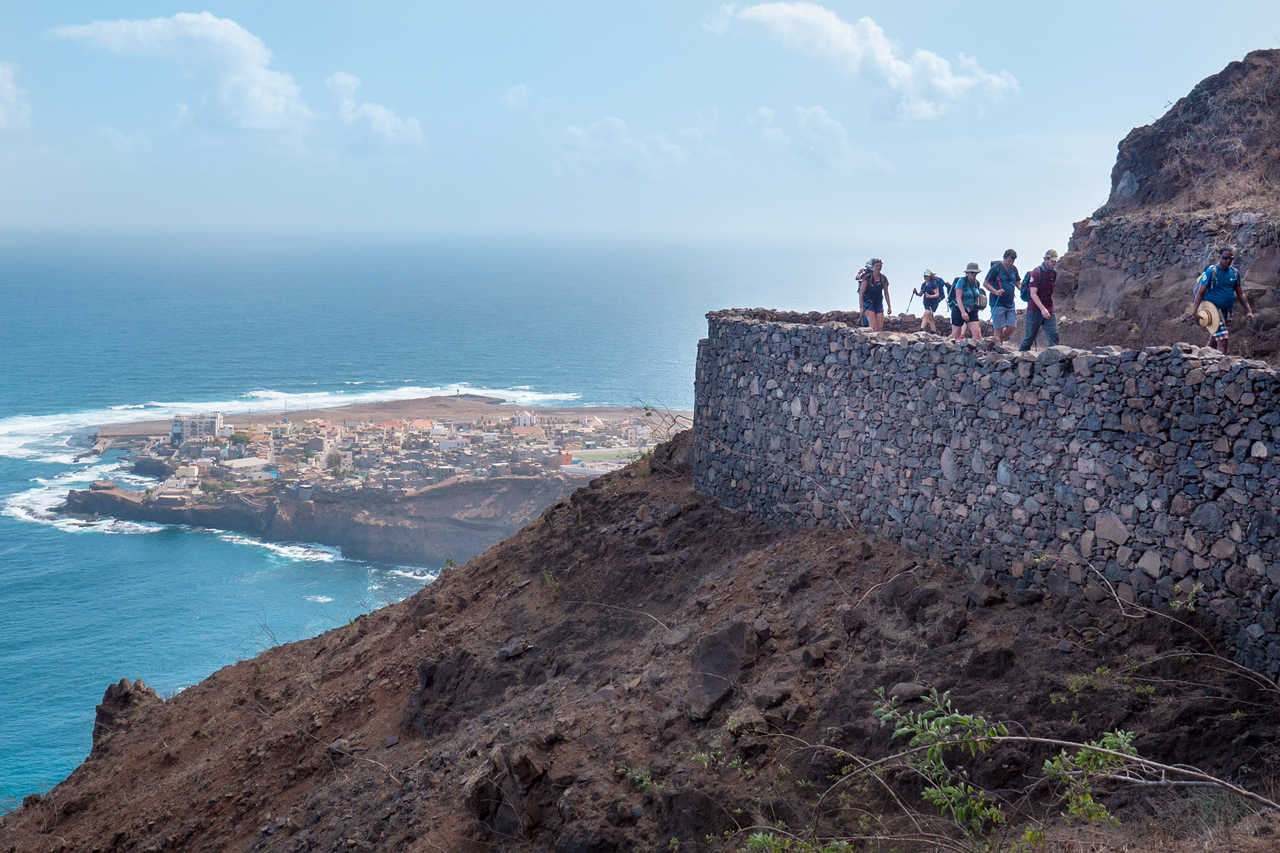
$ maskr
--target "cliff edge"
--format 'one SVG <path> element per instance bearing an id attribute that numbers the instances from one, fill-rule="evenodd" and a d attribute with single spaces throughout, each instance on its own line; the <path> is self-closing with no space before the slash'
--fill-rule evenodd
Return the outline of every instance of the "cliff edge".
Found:
<path id="1" fill-rule="evenodd" d="M 1082 321 L 1063 331 L 1064 343 L 1080 346 L 1113 344 L 1136 347 L 1186 341 L 1203 345 L 1203 334 L 1190 320 L 1191 289 L 1196 276 L 1216 258 L 1217 247 L 1232 244 L 1257 316 L 1256 325 L 1233 327 L 1233 352 L 1275 362 L 1280 355 L 1280 161 L 1280 50 L 1257 50 L 1200 83 L 1153 124 L 1133 129 L 1119 144 L 1108 200 L 1090 217 L 1076 224 L 1060 269 L 1059 288 L 1065 298 L 1064 312 Z"/>

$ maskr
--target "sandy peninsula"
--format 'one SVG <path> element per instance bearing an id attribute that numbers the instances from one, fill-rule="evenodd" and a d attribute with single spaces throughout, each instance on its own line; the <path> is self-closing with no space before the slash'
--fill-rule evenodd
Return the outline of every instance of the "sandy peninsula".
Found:
<path id="1" fill-rule="evenodd" d="M 295 422 L 318 418 L 340 425 L 411 419 L 473 421 L 489 418 L 509 418 L 519 411 L 529 409 L 535 411 L 540 418 L 579 418 L 594 415 L 606 420 L 645 415 L 645 409 L 638 407 L 534 407 L 507 402 L 497 398 L 471 394 L 439 396 L 326 408 L 283 411 L 264 410 L 247 413 L 224 415 L 225 422 L 235 426 L 276 422 L 286 417 Z M 97 439 L 125 439 L 169 434 L 170 419 L 103 424 L 97 431 Z M 654 411 L 653 417 L 666 421 L 677 417 L 684 426 L 691 423 L 691 411 Z"/>

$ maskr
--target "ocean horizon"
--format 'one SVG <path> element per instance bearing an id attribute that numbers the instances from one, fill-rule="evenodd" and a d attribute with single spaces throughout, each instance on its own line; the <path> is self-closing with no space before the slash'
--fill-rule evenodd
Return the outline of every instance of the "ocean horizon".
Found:
<path id="1" fill-rule="evenodd" d="M 108 520 L 85 523 L 53 512 L 68 490 L 105 477 L 141 486 L 115 452 L 75 461 L 103 423 L 164 419 L 178 412 L 207 410 L 239 414 L 408 399 L 438 394 L 479 393 L 526 405 L 640 405 L 690 409 L 695 351 L 709 309 L 756 304 L 808 309 L 848 308 L 851 255 L 786 249 L 469 241 L 460 244 L 258 239 L 10 233 L 0 240 L 0 335 L 6 343 L 6 369 L 0 376 L 0 644 L 0 812 L 15 808 L 25 794 L 47 791 L 82 761 L 89 751 L 95 706 L 112 681 L 140 678 L 166 696 L 273 644 L 310 637 L 413 593 L 440 568 L 393 566 L 346 559 L 335 549 L 308 543 L 269 543 L 229 532 Z"/>

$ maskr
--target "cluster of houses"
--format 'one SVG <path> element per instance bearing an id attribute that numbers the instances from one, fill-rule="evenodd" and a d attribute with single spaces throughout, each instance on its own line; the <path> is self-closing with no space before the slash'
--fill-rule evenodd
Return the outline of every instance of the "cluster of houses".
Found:
<path id="1" fill-rule="evenodd" d="M 168 437 L 148 439 L 138 451 L 139 458 L 165 462 L 152 468 L 172 472 L 152 493 L 157 501 L 179 503 L 198 493 L 252 494 L 268 487 L 308 499 L 319 493 L 342 495 L 370 489 L 400 495 L 458 477 L 534 476 L 553 471 L 593 476 L 620 465 L 668 435 L 658 434 L 651 419 L 619 411 L 616 415 L 548 416 L 522 410 L 513 416 L 466 422 L 425 419 L 341 424 L 321 419 L 233 425 L 218 412 L 175 416 Z"/>

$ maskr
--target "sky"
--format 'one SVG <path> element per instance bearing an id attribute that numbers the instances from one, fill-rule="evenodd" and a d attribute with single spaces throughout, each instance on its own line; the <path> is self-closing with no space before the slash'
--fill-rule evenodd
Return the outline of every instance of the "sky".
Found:
<path id="1" fill-rule="evenodd" d="M 955 267 L 1020 246 L 1023 258 L 1065 248 L 1071 225 L 1105 201 L 1117 142 L 1133 127 L 1151 122 L 1200 80 L 1253 49 L 1280 46 L 1280 5 L 1270 0 L 1220 0 L 1210 14 L 1201 3 L 847 2 L 805 3 L 623 2 L 225 2 L 208 8 L 155 2 L 0 2 L 0 229 L 240 230 L 359 234 L 516 235 L 847 247 L 851 255 L 880 255 L 889 274 L 917 278 L 922 257 Z"/>

